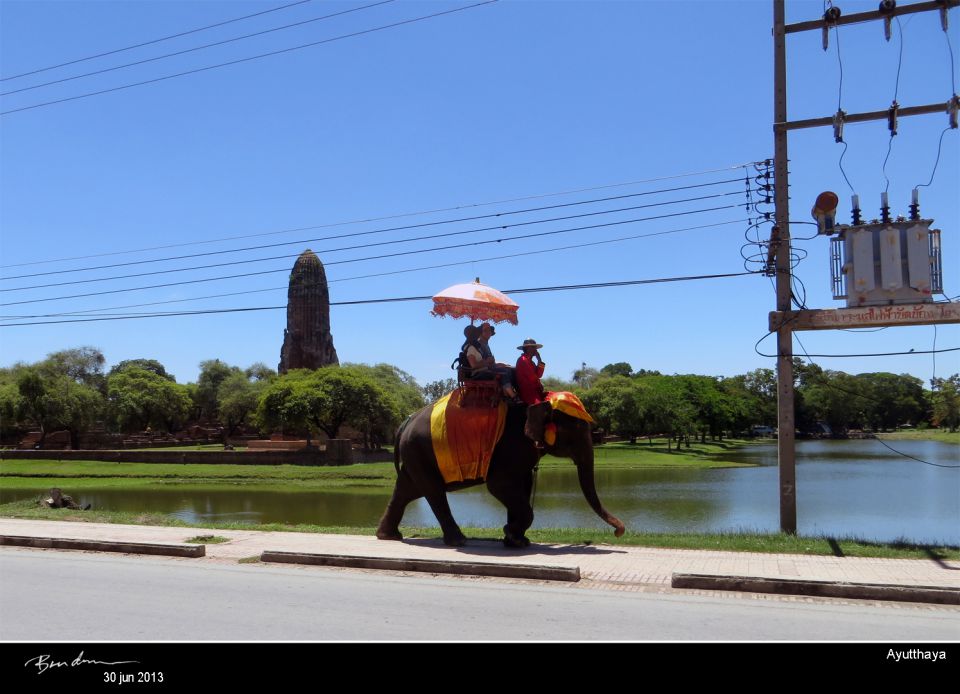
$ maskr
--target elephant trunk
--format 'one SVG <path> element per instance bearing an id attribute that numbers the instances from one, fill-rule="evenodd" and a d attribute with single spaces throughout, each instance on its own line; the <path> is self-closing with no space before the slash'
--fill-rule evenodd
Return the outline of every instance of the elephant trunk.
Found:
<path id="1" fill-rule="evenodd" d="M 574 461 L 577 467 L 579 483 L 582 491 L 587 502 L 600 518 L 616 529 L 614 535 L 619 538 L 625 533 L 625 526 L 620 520 L 605 509 L 600 501 L 596 491 L 594 476 L 594 458 L 592 446 L 574 456 Z"/>

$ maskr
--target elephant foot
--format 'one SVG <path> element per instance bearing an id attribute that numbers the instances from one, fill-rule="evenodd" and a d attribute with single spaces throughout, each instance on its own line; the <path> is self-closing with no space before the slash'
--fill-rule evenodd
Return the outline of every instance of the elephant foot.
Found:
<path id="1" fill-rule="evenodd" d="M 504 530 L 504 534 L 503 543 L 506 548 L 526 548 L 530 546 L 530 540 L 524 535 L 517 535 L 511 532 L 505 527 Z"/>
<path id="2" fill-rule="evenodd" d="M 382 530 L 378 529 L 376 535 L 378 539 L 382 540 L 401 541 L 403 537 L 399 530 L 394 531 L 390 531 Z"/>
<path id="3" fill-rule="evenodd" d="M 462 547 L 467 543 L 467 538 L 458 529 L 456 533 L 444 534 L 443 541 L 445 545 L 455 547 Z"/>

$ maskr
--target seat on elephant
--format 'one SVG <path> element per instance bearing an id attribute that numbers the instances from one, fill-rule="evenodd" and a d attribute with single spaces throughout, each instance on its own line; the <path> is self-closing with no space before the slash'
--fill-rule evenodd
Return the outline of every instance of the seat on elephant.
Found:
<path id="1" fill-rule="evenodd" d="M 469 387 L 461 387 L 435 402 L 431 411 L 430 426 L 433 449 L 443 478 L 446 483 L 486 479 L 492 453 L 503 433 L 508 405 L 499 398 L 499 389 L 495 381 L 481 381 L 484 385 L 491 384 L 495 387 L 496 406 L 476 406 L 472 400 L 475 396 Z"/>
<path id="2" fill-rule="evenodd" d="M 463 408 L 474 408 L 493 409 L 497 408 L 502 400 L 502 393 L 499 376 L 492 380 L 469 380 L 461 381 L 458 388 L 459 398 L 459 406 Z"/>

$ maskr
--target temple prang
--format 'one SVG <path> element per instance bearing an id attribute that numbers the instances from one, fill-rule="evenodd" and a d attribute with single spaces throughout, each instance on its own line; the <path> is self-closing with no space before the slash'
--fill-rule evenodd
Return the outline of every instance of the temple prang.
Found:
<path id="1" fill-rule="evenodd" d="M 333 364 L 340 365 L 334 345 L 330 327 L 328 286 L 323 265 L 315 253 L 307 249 L 299 257 L 295 263 L 289 279 L 287 311 L 287 321 L 278 372 L 282 374 L 294 369 L 304 368 L 315 369 Z"/>

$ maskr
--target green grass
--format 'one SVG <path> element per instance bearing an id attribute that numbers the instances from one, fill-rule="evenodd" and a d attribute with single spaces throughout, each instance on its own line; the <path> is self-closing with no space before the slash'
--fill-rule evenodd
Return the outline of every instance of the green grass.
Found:
<path id="1" fill-rule="evenodd" d="M 960 431 L 954 432 L 938 429 L 927 429 L 923 430 L 914 430 L 882 433 L 878 433 L 877 436 L 885 440 L 931 440 L 958 445 L 960 445 Z"/>
<path id="2" fill-rule="evenodd" d="M 230 542 L 230 538 L 212 535 L 199 535 L 185 540 L 186 543 L 203 544 L 217 544 Z"/>
<path id="3" fill-rule="evenodd" d="M 0 460 L 0 484 L 6 488 L 30 488 L 38 485 L 84 487 L 142 487 L 188 483 L 192 485 L 287 490 L 327 489 L 335 490 L 391 488 L 397 476 L 392 462 L 366 463 L 347 466 L 252 465 L 228 465 L 161 463 L 122 463 L 107 461 L 61 461 L 47 460 Z M 598 467 L 693 467 L 704 468 L 740 466 L 745 464 L 715 458 L 719 454 L 734 452 L 750 443 L 738 440 L 700 443 L 692 442 L 690 447 L 667 453 L 665 439 L 652 442 L 606 444 L 595 449 L 595 462 Z M 568 460 L 546 456 L 540 464 L 545 467 L 570 465 Z"/>
<path id="4" fill-rule="evenodd" d="M 599 466 L 622 467 L 653 467 L 716 468 L 749 466 L 753 464 L 730 461 L 725 454 L 731 454 L 747 446 L 753 445 L 754 442 L 740 439 L 727 439 L 723 441 L 707 441 L 703 443 L 691 440 L 689 448 L 684 443 L 678 451 L 675 447 L 675 443 L 671 443 L 671 449 L 668 453 L 666 439 L 655 439 L 651 443 L 646 439 L 639 439 L 635 445 L 625 442 L 610 443 L 595 447 L 595 464 Z M 564 460 L 546 456 L 540 465 L 563 464 Z M 716 456 L 725 455 L 722 459 Z"/>
<path id="5" fill-rule="evenodd" d="M 758 534 L 747 532 L 710 534 L 676 533 L 645 533 L 627 532 L 621 539 L 614 538 L 612 531 L 593 529 L 545 529 L 531 529 L 527 534 L 533 542 L 548 544 L 630 546 L 788 554 L 916 559 L 960 560 L 960 546 L 926 545 L 908 542 L 878 543 L 852 538 L 803 537 L 783 534 Z M 272 523 L 259 525 L 247 523 L 205 521 L 201 524 L 193 524 L 161 514 L 116 512 L 94 510 L 83 512 L 64 509 L 45 509 L 28 500 L 0 505 L 0 516 L 39 520 L 110 523 L 227 530 L 244 530 L 297 532 L 325 534 L 375 535 L 375 528 Z M 498 541 L 502 535 L 500 528 L 462 528 L 468 539 Z M 439 538 L 439 528 L 404 527 L 400 528 L 407 538 Z"/>
<path id="6" fill-rule="evenodd" d="M 282 484 L 317 482 L 325 486 L 374 485 L 391 486 L 397 475 L 392 463 L 371 463 L 346 466 L 248 465 L 163 464 L 133 463 L 121 463 L 105 461 L 6 460 L 0 462 L 0 484 L 11 488 L 17 479 L 49 480 L 73 480 L 84 485 L 89 480 L 99 480 L 98 486 L 123 486 L 124 480 L 134 484 L 137 480 L 160 481 L 188 481 L 202 483 L 253 483 Z"/>

